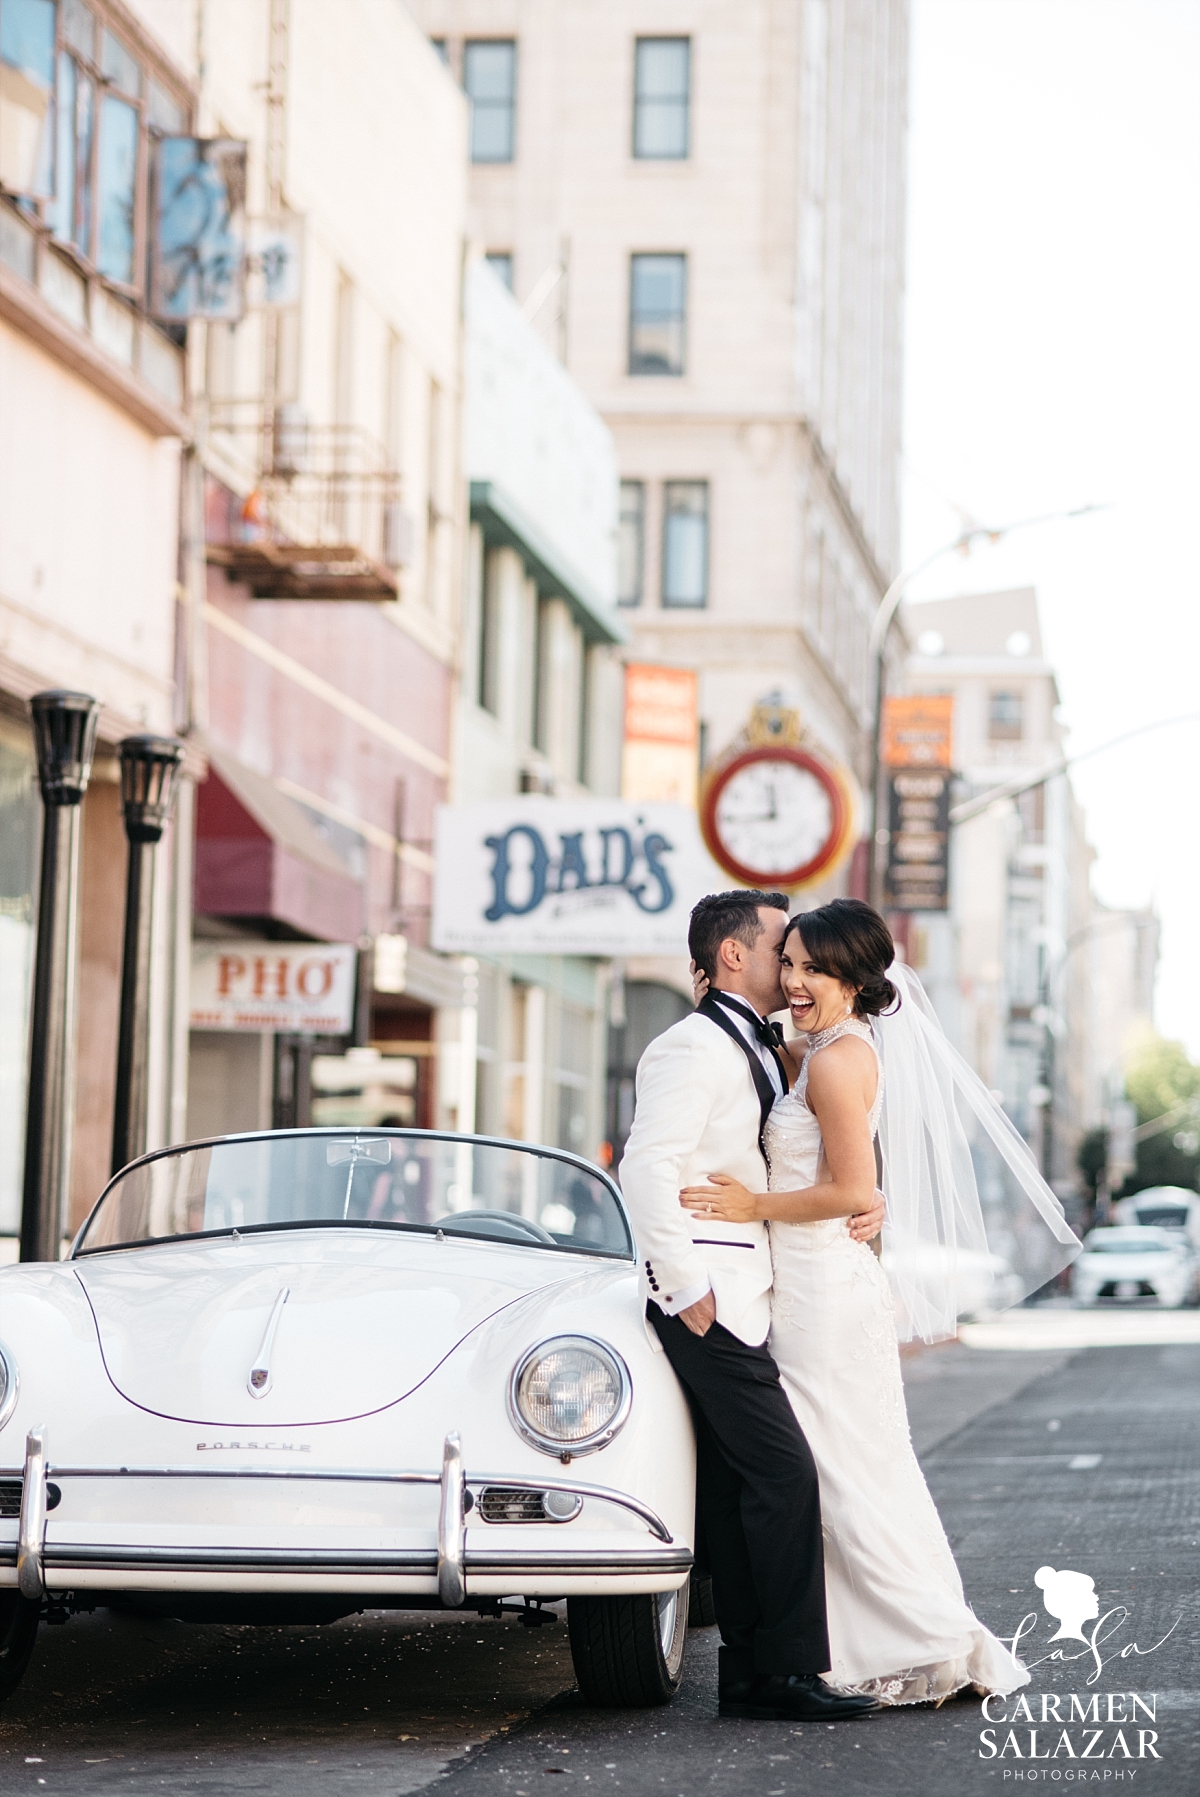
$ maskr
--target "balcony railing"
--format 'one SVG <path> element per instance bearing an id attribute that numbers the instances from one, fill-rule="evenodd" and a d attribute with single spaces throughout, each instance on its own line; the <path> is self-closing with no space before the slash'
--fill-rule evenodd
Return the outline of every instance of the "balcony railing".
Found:
<path id="1" fill-rule="evenodd" d="M 212 406 L 209 441 L 216 455 L 253 474 L 254 486 L 231 518 L 225 537 L 208 543 L 207 560 L 223 566 L 259 598 L 387 601 L 397 599 L 399 571 L 411 562 L 414 534 L 412 518 L 403 508 L 400 478 L 380 444 L 360 426 L 313 425 L 294 408 L 282 408 L 264 424 L 261 409 L 237 402 L 218 402 Z"/>

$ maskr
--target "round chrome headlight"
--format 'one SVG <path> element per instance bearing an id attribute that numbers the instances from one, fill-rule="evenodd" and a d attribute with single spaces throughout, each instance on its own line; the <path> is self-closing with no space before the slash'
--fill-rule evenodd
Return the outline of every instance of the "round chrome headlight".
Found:
<path id="1" fill-rule="evenodd" d="M 633 1391 L 627 1367 L 615 1351 L 590 1337 L 564 1336 L 545 1341 L 528 1351 L 514 1368 L 510 1388 L 510 1414 L 515 1427 L 528 1442 L 543 1451 L 565 1457 L 591 1452 L 609 1443 L 627 1419 Z"/>
<path id="2" fill-rule="evenodd" d="M 8 1422 L 16 1405 L 18 1393 L 18 1381 L 16 1365 L 9 1351 L 0 1342 L 0 1430 Z"/>

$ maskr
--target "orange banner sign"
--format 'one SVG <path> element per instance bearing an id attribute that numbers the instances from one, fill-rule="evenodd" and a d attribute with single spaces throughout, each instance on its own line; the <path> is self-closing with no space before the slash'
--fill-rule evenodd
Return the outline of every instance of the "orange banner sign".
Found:
<path id="1" fill-rule="evenodd" d="M 886 698 L 884 702 L 881 744 L 881 761 L 887 767 L 952 767 L 953 695 L 912 695 Z"/>
<path id="2" fill-rule="evenodd" d="M 669 743 L 694 748 L 697 741 L 697 680 L 694 670 L 642 664 L 628 664 L 625 671 L 625 740 Z"/>
<path id="3" fill-rule="evenodd" d="M 670 802 L 695 804 L 698 742 L 697 677 L 693 670 L 645 664 L 628 664 L 625 671 L 624 739 L 622 773 L 622 797 L 643 802 Z"/>

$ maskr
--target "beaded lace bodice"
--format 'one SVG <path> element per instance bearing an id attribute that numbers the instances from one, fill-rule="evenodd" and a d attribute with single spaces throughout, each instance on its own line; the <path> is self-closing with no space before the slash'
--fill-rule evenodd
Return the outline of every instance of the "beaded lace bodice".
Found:
<path id="1" fill-rule="evenodd" d="M 767 1122 L 764 1138 L 770 1161 L 769 1190 L 790 1191 L 803 1189 L 816 1183 L 822 1149 L 820 1125 L 807 1103 L 808 1074 L 812 1056 L 843 1036 L 856 1035 L 869 1043 L 879 1060 L 870 1023 L 852 1017 L 811 1035 L 797 1079 L 790 1092 L 778 1099 Z M 818 1224 L 785 1226 L 821 1232 L 823 1236 L 845 1235 L 845 1222 L 834 1220 Z M 883 1100 L 882 1069 L 869 1117 L 872 1136 L 877 1128 Z"/>

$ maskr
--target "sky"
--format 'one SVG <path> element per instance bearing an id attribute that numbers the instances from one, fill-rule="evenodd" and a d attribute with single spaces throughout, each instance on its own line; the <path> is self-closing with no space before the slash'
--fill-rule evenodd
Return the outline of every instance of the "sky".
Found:
<path id="1" fill-rule="evenodd" d="M 1038 590 L 1045 648 L 1058 673 L 1068 753 L 1079 753 L 1142 724 L 1200 709 L 1200 0 L 913 0 L 903 564 L 907 567 L 955 536 L 966 518 L 991 523 L 1097 502 L 1112 507 L 1099 515 L 1014 535 L 999 547 L 941 561 L 909 589 L 912 600 L 1032 584 Z M 1163 922 L 1157 1025 L 1200 1059 L 1200 779 L 1200 721 L 1160 730 L 1086 763 L 1074 778 L 1096 854 L 1092 887 L 1107 904 L 1157 906 Z"/>

